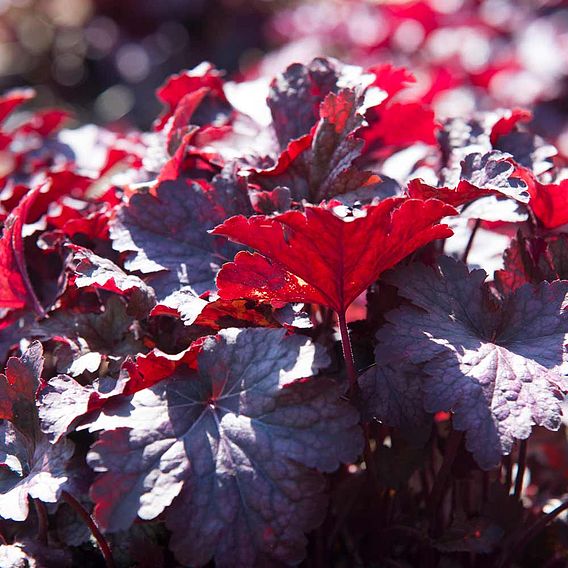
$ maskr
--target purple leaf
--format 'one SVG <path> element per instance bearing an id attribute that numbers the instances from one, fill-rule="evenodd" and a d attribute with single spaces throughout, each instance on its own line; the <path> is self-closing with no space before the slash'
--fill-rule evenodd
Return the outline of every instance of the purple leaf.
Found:
<path id="1" fill-rule="evenodd" d="M 461 163 L 461 179 L 467 181 L 472 185 L 478 188 L 494 190 L 498 192 L 504 196 L 512 198 L 520 202 L 527 203 L 529 199 L 526 183 L 520 178 L 515 176 L 515 166 L 507 160 L 510 156 L 497 151 L 492 151 L 485 154 L 474 153 L 467 155 Z"/>
<path id="2" fill-rule="evenodd" d="M 328 93 L 337 91 L 337 83 L 341 73 L 342 64 L 332 59 L 316 58 L 307 65 L 296 63 L 289 66 L 283 74 L 276 76 L 271 85 L 267 103 L 272 113 L 273 123 L 281 149 L 285 148 L 289 142 L 309 133 L 319 117 L 319 106 Z"/>
<path id="3" fill-rule="evenodd" d="M 328 472 L 356 458 L 363 447 L 356 411 L 340 399 L 340 391 L 333 381 L 323 377 L 307 379 L 329 363 L 324 350 L 301 335 L 288 335 L 283 329 L 228 329 L 206 339 L 198 358 L 198 372 L 178 370 L 169 378 L 140 392 L 112 409 L 106 407 L 94 427 L 105 430 L 88 455 L 89 464 L 101 474 L 90 491 L 100 524 L 113 531 L 128 527 L 137 515 L 144 519 L 153 519 L 174 501 L 166 513 L 166 522 L 172 533 L 171 548 L 182 563 L 204 565 L 214 556 L 217 566 L 249 566 L 299 562 L 304 557 L 305 533 L 319 524 L 325 511 L 324 478 L 312 468 Z"/>
<path id="4" fill-rule="evenodd" d="M 225 188 L 217 186 L 211 189 L 205 189 L 196 182 L 178 179 L 162 182 L 153 188 L 145 188 L 132 196 L 128 203 L 119 208 L 110 228 L 114 249 L 127 254 L 125 266 L 129 271 L 137 271 L 147 276 L 152 275 L 148 283 L 154 288 L 158 300 L 163 300 L 180 289 L 189 289 L 197 295 L 215 289 L 214 279 L 219 268 L 224 262 L 233 258 L 238 248 L 224 240 L 206 233 L 226 218 L 243 210 L 238 203 L 233 203 L 227 198 Z"/>
<path id="5" fill-rule="evenodd" d="M 276 165 L 266 170 L 253 170 L 251 179 L 263 188 L 272 192 L 281 187 L 289 188 L 292 198 L 297 201 L 305 199 L 313 203 L 339 195 L 352 193 L 367 185 L 375 187 L 380 179 L 368 171 L 359 170 L 354 164 L 355 160 L 361 156 L 364 140 L 357 135 L 364 121 L 363 116 L 359 111 L 362 99 L 355 88 L 343 88 L 336 93 L 330 93 L 324 98 L 319 107 L 319 120 L 302 145 L 299 141 L 293 141 L 286 151 L 281 154 Z M 295 148 L 300 145 L 300 149 Z"/>
<path id="6" fill-rule="evenodd" d="M 95 407 L 95 401 L 104 400 L 105 396 L 101 397 L 92 385 L 83 386 L 72 378 L 66 375 L 58 375 L 47 382 L 38 393 L 38 410 L 42 430 L 52 442 L 57 442 L 63 435 L 67 434 L 74 422 Z"/>
<path id="7" fill-rule="evenodd" d="M 424 411 L 421 372 L 417 367 L 402 361 L 396 364 L 386 365 L 381 365 L 380 354 L 377 358 L 377 365 L 373 366 L 359 377 L 359 384 L 362 394 L 364 409 L 363 414 L 369 418 L 375 417 L 388 426 L 401 429 L 406 432 L 411 432 L 417 429 L 428 429 L 431 422 L 431 415 Z"/>
<path id="8" fill-rule="evenodd" d="M 119 367 L 125 356 L 140 353 L 143 349 L 143 344 L 138 339 L 132 328 L 133 318 L 128 315 L 125 304 L 119 296 L 110 296 L 101 313 L 77 312 L 61 309 L 50 313 L 50 317 L 36 324 L 33 330 L 34 334 L 43 340 L 55 338 L 60 342 L 57 348 L 57 371 L 77 377 L 86 371 L 93 373 L 97 371 L 103 362 L 107 362 L 115 368 Z"/>
<path id="9" fill-rule="evenodd" d="M 494 551 L 502 542 L 504 538 L 504 532 L 502 528 L 494 522 L 489 519 L 482 517 L 476 517 L 469 519 L 465 519 L 463 514 L 458 514 L 450 526 L 441 537 L 436 540 L 435 547 L 439 550 L 445 552 L 472 552 L 480 554 L 488 554 Z"/>
<path id="10" fill-rule="evenodd" d="M 35 396 L 43 366 L 43 351 L 41 343 L 35 341 L 20 358 L 12 357 L 8 360 L 5 373 L 0 375 L 0 419 L 8 420 L 12 422 L 23 432 L 33 433 L 35 426 L 34 418 L 35 410 Z"/>
<path id="11" fill-rule="evenodd" d="M 23 521 L 27 518 L 29 510 L 28 497 L 35 498 L 47 503 L 53 503 L 57 501 L 68 480 L 67 466 L 75 447 L 72 442 L 65 440 L 53 445 L 49 443 L 46 437 L 40 435 L 33 440 L 21 433 L 10 422 L 2 422 L 0 426 L 0 518 Z"/>
<path id="12" fill-rule="evenodd" d="M 71 247 L 74 252 L 73 260 L 78 264 L 75 270 L 78 276 L 75 281 L 76 286 L 80 288 L 90 286 L 114 292 L 123 295 L 127 293 L 130 297 L 130 303 L 136 305 L 140 312 L 141 316 L 146 315 L 156 303 L 154 292 L 143 280 L 136 276 L 127 274 L 119 267 L 110 260 L 97 255 L 88 249 L 74 245 Z"/>
<path id="13" fill-rule="evenodd" d="M 554 430 L 560 426 L 561 418 L 560 401 L 568 386 L 565 378 L 567 357 L 565 347 L 568 330 L 567 300 L 568 282 L 561 281 L 523 286 L 502 301 L 498 300 L 484 282 L 486 275 L 482 270 L 468 271 L 464 264 L 442 257 L 438 271 L 418 264 L 392 273 L 384 279 L 399 288 L 399 294 L 412 302 L 416 307 L 405 306 L 386 315 L 390 324 L 378 331 L 377 358 L 386 362 L 397 356 L 416 364 L 423 364 L 426 376 L 423 380 L 425 410 L 429 412 L 452 411 L 454 428 L 466 432 L 466 445 L 482 469 L 490 469 L 498 464 L 502 455 L 509 454 L 515 439 L 527 439 L 534 424 Z"/>
<path id="14" fill-rule="evenodd" d="M 21 357 L 9 359 L 5 375 L 0 376 L 0 383 L 2 407 L 0 427 L 0 518 L 22 521 L 28 517 L 28 498 L 32 497 L 45 502 L 56 502 L 63 487 L 68 479 L 66 471 L 67 464 L 73 453 L 73 444 L 65 440 L 52 446 L 39 429 L 39 422 L 35 402 L 35 396 L 43 366 L 42 345 L 35 341 Z"/>

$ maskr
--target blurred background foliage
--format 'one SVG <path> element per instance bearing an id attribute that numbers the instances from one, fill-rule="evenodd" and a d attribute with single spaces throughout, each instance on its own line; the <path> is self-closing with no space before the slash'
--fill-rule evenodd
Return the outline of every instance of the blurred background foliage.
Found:
<path id="1" fill-rule="evenodd" d="M 332 55 L 363 66 L 389 61 L 409 67 L 418 79 L 413 96 L 420 94 L 426 102 L 431 102 L 439 116 L 457 116 L 482 108 L 530 106 L 534 112 L 533 128 L 554 139 L 563 155 L 568 153 L 568 3 L 564 0 L 87 0 L 0 0 L 0 90 L 26 85 L 37 89 L 36 107 L 59 106 L 71 108 L 79 121 L 148 128 L 161 108 L 153 93 L 166 77 L 208 59 L 235 79 L 274 75 L 292 61 L 306 62 L 316 55 Z"/>
<path id="2" fill-rule="evenodd" d="M 203 60 L 209 60 L 231 73 L 237 73 L 247 58 L 253 58 L 269 47 L 263 28 L 278 3 L 211 0 L 0 0 L 0 90 L 24 85 L 32 86 L 39 92 L 35 102 L 37 107 L 69 105 L 81 122 L 90 121 L 105 124 L 124 118 L 142 128 L 148 128 L 161 108 L 153 93 L 168 75 L 196 65 Z"/>

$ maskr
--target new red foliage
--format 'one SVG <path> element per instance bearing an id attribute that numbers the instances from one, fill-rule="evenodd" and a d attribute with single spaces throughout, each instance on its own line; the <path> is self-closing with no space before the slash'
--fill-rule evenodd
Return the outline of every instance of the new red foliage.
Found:
<path id="1" fill-rule="evenodd" d="M 307 207 L 305 212 L 294 211 L 272 217 L 256 216 L 247 219 L 241 216 L 231 218 L 212 230 L 213 234 L 224 235 L 233 241 L 257 249 L 262 254 L 238 253 L 234 262 L 225 264 L 216 278 L 220 296 L 227 299 L 246 298 L 275 302 L 305 302 L 321 304 L 330 307 L 340 314 L 382 273 L 419 248 L 433 240 L 450 236 L 452 232 L 446 225 L 438 224 L 442 217 L 455 214 L 455 209 L 436 200 L 424 201 L 389 198 L 376 205 L 370 205 L 348 216 L 335 209 L 339 204 L 332 202 L 315 207 Z"/>
<path id="2" fill-rule="evenodd" d="M 546 229 L 553 229 L 568 223 L 568 180 L 563 180 L 558 183 L 552 183 L 544 184 L 536 181 L 531 189 L 531 199 L 530 206 L 536 217 Z"/>
<path id="3" fill-rule="evenodd" d="M 24 253 L 24 241 L 22 232 L 28 213 L 39 193 L 39 188 L 29 193 L 12 212 L 5 222 L 2 236 L 0 240 L 0 308 L 9 309 L 20 309 L 29 307 L 36 311 L 39 315 L 43 315 L 44 311 L 37 299 L 28 275 Z"/>

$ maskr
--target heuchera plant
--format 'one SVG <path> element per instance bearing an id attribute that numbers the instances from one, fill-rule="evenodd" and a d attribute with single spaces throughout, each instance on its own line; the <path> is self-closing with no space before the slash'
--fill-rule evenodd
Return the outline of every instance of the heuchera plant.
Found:
<path id="1" fill-rule="evenodd" d="M 568 191 L 565 163 L 526 127 L 531 113 L 518 109 L 481 113 L 471 118 L 438 121 L 424 100 L 400 97 L 413 75 L 386 64 L 363 69 L 320 57 L 307 65 L 295 64 L 273 79 L 266 93 L 272 120 L 268 125 L 238 110 L 247 94 L 237 84 L 227 90 L 222 73 L 208 63 L 170 78 L 157 93 L 166 108 L 150 133 L 91 132 L 89 153 L 82 147 L 87 131 L 62 129 L 66 114 L 50 110 L 23 120 L 16 110 L 34 95 L 30 90 L 8 92 L 0 101 L 3 167 L 0 179 L 0 356 L 6 371 L 0 377 L 0 566 L 217 566 L 221 567 L 322 566 L 463 567 L 560 566 L 567 556 L 560 549 L 567 536 L 557 521 L 568 506 L 564 490 L 568 465 L 561 405 L 567 391 L 568 283 Z"/>

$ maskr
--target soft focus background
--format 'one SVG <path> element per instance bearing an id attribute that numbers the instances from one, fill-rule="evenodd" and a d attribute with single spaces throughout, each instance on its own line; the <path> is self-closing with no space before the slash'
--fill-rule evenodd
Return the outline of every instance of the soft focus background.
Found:
<path id="1" fill-rule="evenodd" d="M 147 128 L 161 108 L 153 93 L 168 75 L 208 60 L 233 74 L 246 64 L 246 58 L 255 58 L 268 47 L 266 26 L 277 3 L 258 1 L 248 2 L 211 0 L 0 0 L 0 90 L 23 85 L 33 86 L 38 92 L 36 106 L 69 104 L 81 122 L 92 121 L 103 124 L 126 118 L 139 128 Z"/>
<path id="2" fill-rule="evenodd" d="M 235 78 L 274 75 L 292 61 L 306 62 L 318 54 L 333 55 L 362 66 L 388 61 L 407 66 L 418 76 L 415 89 L 421 92 L 440 116 L 462 115 L 475 109 L 534 105 L 533 129 L 554 138 L 561 152 L 568 155 L 568 5 L 567 1 L 525 0 L 428 0 L 424 1 L 384 0 L 311 0 L 303 1 L 233 0 L 0 0 L 0 89 L 28 85 L 38 90 L 37 106 L 60 105 L 71 107 L 80 122 L 116 123 L 148 129 L 160 106 L 153 93 L 168 75 L 207 59 Z"/>

